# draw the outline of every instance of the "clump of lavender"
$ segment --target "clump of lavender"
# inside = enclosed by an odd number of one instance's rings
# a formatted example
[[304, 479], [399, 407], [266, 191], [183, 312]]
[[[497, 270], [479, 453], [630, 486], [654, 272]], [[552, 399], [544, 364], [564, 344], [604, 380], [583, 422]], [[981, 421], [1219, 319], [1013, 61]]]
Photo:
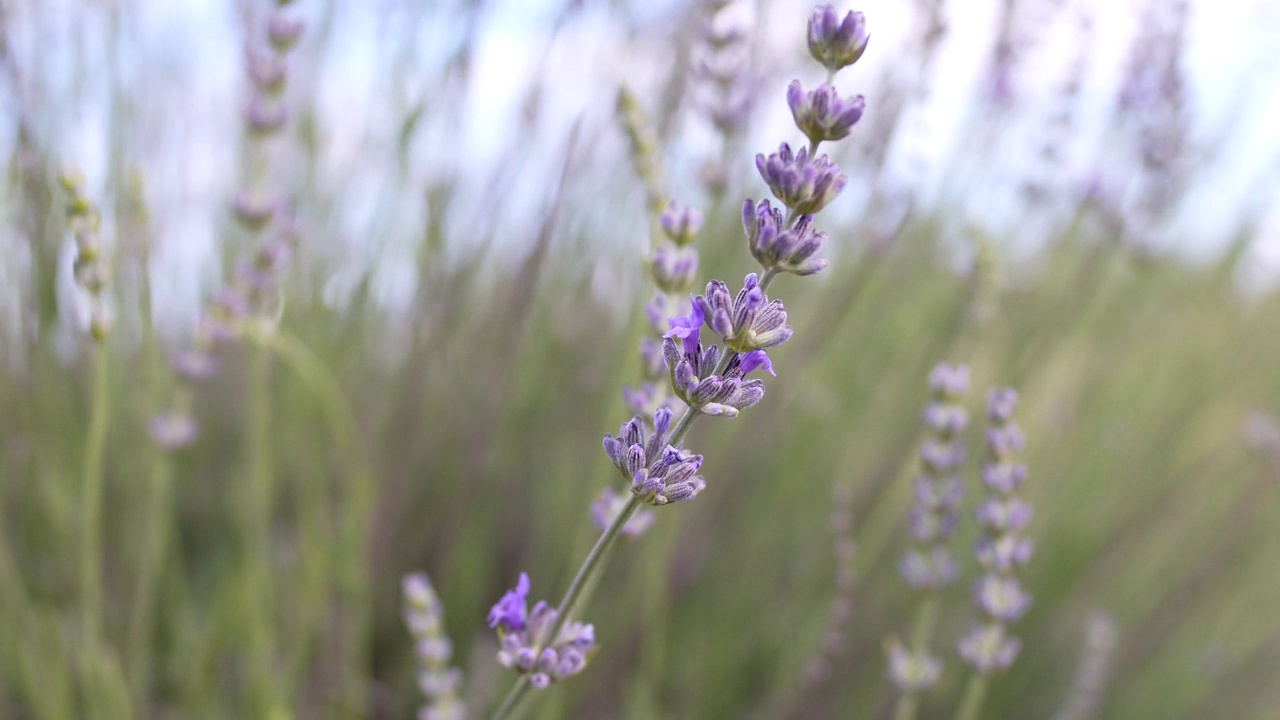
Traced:
[[1020, 648], [1020, 641], [1009, 634], [1008, 627], [1020, 619], [1030, 606], [1031, 599], [1017, 580], [1016, 571], [1029, 561], [1032, 551], [1032, 541], [1020, 534], [1031, 517], [1031, 506], [1017, 495], [1027, 476], [1026, 467], [1017, 460], [1024, 443], [1024, 436], [1012, 417], [1019, 397], [1011, 387], [991, 390], [988, 399], [989, 428], [986, 435], [988, 458], [980, 475], [989, 495], [975, 510], [975, 518], [984, 531], [975, 548], [975, 554], [984, 571], [975, 588], [975, 599], [980, 618], [958, 643], [958, 654], [974, 671], [962, 700], [959, 719], [970, 720], [977, 717], [990, 677], [1008, 668], [1016, 658]]
[[530, 583], [527, 573], [521, 573], [515, 588], [509, 591], [492, 607], [488, 616], [488, 624], [497, 630], [500, 640], [499, 663], [525, 676], [533, 687], [542, 689], [580, 673], [585, 668], [596, 648], [593, 625], [574, 622], [557, 622], [559, 612], [541, 600], [530, 610], [527, 603]]
[[415, 643], [414, 652], [418, 669], [418, 684], [426, 699], [426, 703], [418, 713], [418, 720], [463, 720], [466, 716], [466, 705], [458, 696], [462, 678], [460, 670], [450, 666], [453, 647], [443, 627], [443, 608], [426, 573], [414, 573], [404, 577], [402, 584], [405, 623]]
[[89, 300], [89, 333], [95, 343], [102, 344], [110, 332], [111, 323], [106, 295], [111, 279], [111, 268], [100, 241], [99, 232], [101, 217], [97, 208], [85, 193], [85, 179], [77, 169], [68, 168], [63, 171], [60, 180], [64, 190], [68, 193], [67, 208], [67, 223], [76, 245], [76, 254], [73, 265], [73, 273], [76, 284], [84, 291]]
[[269, 330], [278, 320], [283, 308], [280, 281], [291, 252], [286, 240], [292, 232], [281, 219], [285, 208], [279, 193], [269, 187], [267, 173], [270, 163], [271, 141], [285, 126], [289, 116], [284, 96], [288, 86], [288, 58], [303, 34], [304, 22], [285, 11], [291, 0], [276, 0], [261, 30], [263, 47], [251, 47], [246, 54], [246, 70], [250, 83], [250, 96], [243, 113], [250, 154], [248, 178], [230, 204], [233, 215], [252, 240], [252, 254], [238, 263], [231, 281], [215, 292], [205, 307], [189, 346], [172, 356], [171, 365], [182, 384], [170, 407], [153, 417], [149, 429], [152, 440], [160, 449], [171, 450], [191, 444], [197, 436], [198, 426], [190, 410], [194, 385], [213, 377], [220, 369], [219, 351], [251, 330]]
[[889, 662], [889, 677], [900, 693], [896, 718], [915, 717], [917, 694], [934, 686], [941, 672], [941, 661], [930, 653], [929, 645], [939, 607], [938, 592], [952, 583], [956, 577], [957, 565], [947, 545], [957, 526], [964, 485], [959, 473], [964, 463], [964, 446], [961, 434], [968, 423], [968, 414], [961, 402], [969, 387], [970, 373], [967, 366], [943, 364], [935, 367], [930, 376], [931, 401], [922, 413], [927, 435], [920, 449], [920, 470], [914, 481], [915, 500], [908, 517], [914, 544], [904, 557], [899, 570], [907, 583], [923, 594], [918, 607], [909, 648], [897, 639], [890, 639], [886, 645]]
[[[603, 558], [641, 505], [664, 506], [691, 499], [707, 487], [699, 473], [704, 458], [685, 449], [682, 442], [695, 420], [702, 415], [733, 417], [764, 398], [764, 382], [747, 376], [756, 370], [774, 373], [767, 350], [788, 341], [792, 334], [782, 302], [767, 297], [768, 286], [782, 273], [808, 275], [823, 267], [810, 259], [826, 237], [812, 229], [813, 215], [837, 196], [847, 181], [830, 158], [816, 154], [820, 144], [847, 130], [831, 113], [854, 104], [853, 98], [838, 104], [816, 103], [808, 126], [824, 128], [810, 136], [810, 145], [795, 155], [784, 142], [776, 154], [756, 157], [760, 174], [787, 212], [773, 209], [768, 201], [746, 200], [744, 214], [748, 243], [761, 266], [761, 274], [749, 273], [735, 297], [722, 281], [711, 280], [701, 296], [693, 297], [686, 313], [673, 313], [661, 348], [673, 394], [686, 405], [677, 422], [670, 407], [655, 408], [651, 428], [639, 414], [621, 427], [618, 437], [604, 436], [604, 450], [630, 487], [631, 497], [607, 526], [578, 571], [556, 610], [542, 602], [527, 612], [528, 578], [522, 574], [519, 583], [495, 605], [489, 616], [490, 625], [498, 629], [502, 645], [499, 661], [522, 675], [494, 715], [504, 719], [519, 705], [528, 687], [542, 687], [581, 671], [595, 645], [593, 627], [569, 621], [586, 584], [602, 565]], [[831, 74], [858, 59], [847, 51], [849, 39], [836, 35], [827, 38], [813, 28], [835, 11], [828, 6], [817, 8], [810, 22], [810, 39], [819, 38], [814, 53], [817, 59], [834, 58], [828, 66]], [[693, 283], [692, 256], [672, 251], [655, 264], [655, 281], [671, 295]], [[663, 231], [678, 249], [687, 246], [696, 231], [695, 215], [676, 206], [662, 217]], [[703, 346], [701, 332], [704, 324], [721, 342]], [[770, 241], [761, 245], [761, 221], [769, 225]], [[860, 25], [861, 14], [849, 14]]]

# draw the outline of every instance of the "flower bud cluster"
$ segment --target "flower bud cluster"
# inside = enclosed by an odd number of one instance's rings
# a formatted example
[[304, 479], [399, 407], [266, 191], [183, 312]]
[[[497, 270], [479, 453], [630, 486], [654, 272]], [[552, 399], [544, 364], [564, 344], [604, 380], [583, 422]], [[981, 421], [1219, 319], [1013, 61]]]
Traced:
[[1017, 460], [1024, 443], [1024, 437], [1012, 417], [1019, 397], [1011, 387], [991, 390], [988, 399], [988, 415], [990, 423], [986, 438], [988, 457], [980, 475], [989, 495], [975, 510], [975, 516], [983, 532], [975, 547], [975, 553], [984, 572], [975, 585], [974, 596], [981, 618], [959, 642], [959, 655], [979, 673], [989, 675], [1007, 669], [1016, 658], [1020, 648], [1020, 641], [1008, 633], [1008, 626], [1020, 619], [1030, 606], [1031, 598], [1021, 586], [1015, 572], [1029, 561], [1033, 548], [1032, 541], [1020, 533], [1031, 518], [1031, 506], [1016, 495], [1027, 477], [1026, 467]]
[[304, 30], [303, 21], [288, 14], [286, 0], [277, 0], [262, 29], [265, 48], [250, 50], [246, 55], [246, 71], [252, 88], [244, 117], [250, 140], [251, 175], [231, 203], [231, 210], [238, 223], [256, 240], [251, 256], [238, 261], [230, 281], [216, 292], [204, 308], [189, 347], [173, 355], [171, 365], [182, 385], [169, 408], [152, 417], [149, 427], [152, 441], [161, 449], [172, 450], [190, 445], [197, 437], [198, 425], [190, 410], [194, 385], [215, 375], [220, 368], [220, 351], [228, 344], [239, 340], [250, 326], [272, 329], [283, 309], [281, 281], [291, 253], [289, 241], [294, 232], [284, 215], [284, 206], [278, 194], [268, 189], [263, 175], [268, 165], [268, 141], [286, 125], [288, 114], [284, 99], [288, 77], [288, 55], [296, 46]]
[[77, 169], [68, 168], [63, 171], [60, 179], [62, 187], [67, 193], [67, 223], [76, 245], [76, 254], [73, 264], [73, 273], [76, 284], [85, 292], [89, 299], [89, 332], [95, 343], [102, 344], [110, 333], [111, 323], [106, 296], [111, 280], [111, 267], [102, 246], [99, 234], [101, 218], [97, 208], [85, 193], [85, 179]]
[[460, 670], [450, 666], [453, 648], [443, 626], [443, 608], [426, 574], [414, 573], [404, 577], [402, 584], [405, 623], [414, 641], [418, 673], [418, 684], [427, 701], [418, 714], [419, 720], [463, 720], [466, 716], [466, 705], [459, 697], [462, 676]]
[[[617, 438], [606, 434], [603, 443], [606, 454], [630, 484], [632, 493], [648, 504], [657, 506], [692, 498], [705, 488], [705, 480], [696, 474], [703, 460], [702, 456], [688, 454], [668, 444], [672, 415], [670, 409], [662, 408], [655, 414], [653, 431], [646, 437], [644, 421], [637, 416], [623, 425]], [[646, 529], [649, 521], [645, 520], [642, 524]]]
[[532, 687], [542, 689], [580, 673], [584, 669], [597, 648], [593, 625], [574, 622], [565, 623], [555, 638], [549, 639], [544, 637], [555, 627], [558, 615], [556, 610], [541, 600], [530, 610], [527, 604], [530, 582], [526, 573], [521, 573], [515, 588], [509, 591], [492, 607], [488, 616], [488, 626], [497, 630], [500, 643], [498, 660], [501, 665], [528, 677]]
[[700, 45], [694, 67], [697, 79], [700, 103], [716, 128], [726, 137], [739, 132], [746, 123], [755, 100], [755, 80], [750, 70], [751, 52], [746, 33], [741, 24], [733, 22], [733, 3], [722, 0], [709, 0], [702, 26]]
[[964, 444], [960, 436], [967, 424], [968, 416], [961, 402], [969, 386], [968, 366], [940, 364], [930, 374], [931, 401], [924, 411], [926, 438], [920, 449], [920, 471], [914, 481], [915, 501], [910, 511], [909, 522], [915, 546], [906, 553], [900, 568], [903, 577], [912, 587], [926, 591], [938, 591], [955, 580], [957, 565], [946, 544], [957, 526], [964, 485], [960, 472], [964, 463]]

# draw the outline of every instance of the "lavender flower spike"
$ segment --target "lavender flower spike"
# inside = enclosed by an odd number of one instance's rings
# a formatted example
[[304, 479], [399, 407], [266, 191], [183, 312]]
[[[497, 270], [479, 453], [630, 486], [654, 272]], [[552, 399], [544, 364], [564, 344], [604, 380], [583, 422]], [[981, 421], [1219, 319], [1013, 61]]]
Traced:
[[856, 63], [865, 51], [869, 37], [866, 32], [864, 15], [860, 12], [850, 11], [841, 22], [832, 5], [815, 6], [808, 25], [808, 46], [813, 57], [833, 73], [846, 66]]
[[756, 167], [776, 198], [796, 214], [815, 214], [837, 197], [847, 183], [847, 177], [840, 173], [840, 169], [825, 155], [815, 159], [810, 159], [808, 149], [802, 148], [795, 154], [785, 141], [779, 147], [778, 151], [768, 156], [756, 154]]
[[724, 339], [725, 347], [738, 352], [746, 352], [757, 349], [771, 347], [786, 342], [793, 333], [793, 329], [785, 324], [787, 317], [783, 304], [777, 300], [769, 301], [763, 292], [756, 274], [751, 272], [744, 279], [744, 286], [734, 298], [724, 283], [715, 279], [708, 284], [704, 295], [694, 299], [705, 318], [706, 324]]
[[984, 530], [975, 547], [975, 553], [985, 573], [975, 585], [974, 598], [981, 617], [958, 644], [959, 655], [983, 677], [1009, 668], [1021, 648], [1019, 641], [1008, 633], [1008, 626], [1020, 619], [1031, 605], [1031, 597], [1022, 589], [1015, 572], [1029, 561], [1033, 548], [1032, 541], [1018, 533], [1030, 519], [1030, 506], [1015, 495], [1027, 476], [1026, 467], [1017, 461], [1017, 453], [1023, 445], [1023, 435], [1012, 419], [1018, 395], [1011, 387], [992, 390], [988, 397], [988, 415], [991, 426], [987, 434], [988, 458], [981, 475], [990, 497], [975, 509], [975, 517]]
[[674, 201], [670, 201], [659, 217], [659, 222], [665, 235], [676, 244], [682, 246], [690, 245], [700, 230], [703, 223], [703, 218], [700, 212], [695, 209], [681, 205]]
[[788, 86], [786, 98], [796, 125], [811, 141], [815, 146], [824, 141], [840, 140], [848, 136], [852, 128], [862, 117], [865, 107], [865, 99], [860, 94], [846, 99], [840, 97], [834, 86], [824, 83], [816, 89], [806, 93], [799, 80], [795, 80]]
[[460, 670], [450, 666], [453, 647], [444, 630], [442, 605], [425, 573], [414, 573], [404, 577], [402, 584], [405, 623], [415, 642], [415, 653], [418, 669], [418, 683], [427, 701], [420, 711], [418, 717], [427, 720], [465, 720], [466, 706], [458, 697], [462, 679]]
[[752, 254], [765, 270], [773, 270], [803, 276], [819, 272], [827, 266], [827, 260], [812, 257], [826, 243], [827, 235], [812, 228], [813, 215], [801, 215], [789, 228], [785, 227], [783, 214], [777, 209], [773, 208], [767, 198], [755, 203], [748, 198], [744, 203], [742, 213], [744, 227]]
[[521, 573], [517, 587], [507, 592], [492, 609], [489, 616], [490, 625], [498, 630], [500, 645], [498, 660], [500, 664], [528, 677], [530, 685], [541, 690], [553, 683], [562, 681], [582, 671], [597, 648], [593, 625], [574, 622], [566, 622], [554, 638], [543, 638], [557, 624], [558, 612], [544, 601], [539, 601], [531, 610], [527, 610], [527, 595], [530, 587], [527, 574]]
[[[772, 367], [766, 356], [733, 354], [720, 375], [713, 374], [721, 356], [719, 347], [712, 345], [704, 350], [699, 340], [699, 328], [705, 312], [696, 302], [689, 317], [676, 317], [671, 320], [673, 327], [665, 339], [663, 348], [674, 394], [693, 409], [708, 415], [735, 417], [739, 411], [758, 403], [764, 393], [763, 382], [757, 379], [745, 380], [745, 375], [753, 369], [762, 368], [772, 373]], [[681, 337], [682, 343], [678, 346], [673, 337]]]

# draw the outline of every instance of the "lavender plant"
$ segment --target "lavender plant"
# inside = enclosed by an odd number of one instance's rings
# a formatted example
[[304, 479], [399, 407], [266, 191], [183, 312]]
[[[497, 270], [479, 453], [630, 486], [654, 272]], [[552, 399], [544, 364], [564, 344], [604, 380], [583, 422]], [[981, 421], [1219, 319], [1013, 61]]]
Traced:
[[973, 669], [957, 714], [958, 720], [975, 720], [979, 715], [990, 677], [1007, 669], [1016, 658], [1020, 649], [1020, 641], [1009, 634], [1008, 626], [1020, 619], [1030, 606], [1031, 599], [1017, 579], [1015, 571], [1029, 561], [1033, 547], [1032, 541], [1020, 533], [1031, 517], [1031, 506], [1017, 495], [1027, 476], [1026, 467], [1017, 460], [1024, 443], [1024, 436], [1012, 417], [1019, 397], [1013, 388], [1001, 388], [990, 391], [987, 406], [990, 425], [986, 437], [988, 457], [980, 475], [989, 495], [975, 510], [974, 514], [984, 533], [975, 546], [975, 553], [984, 573], [975, 586], [974, 595], [980, 618], [960, 641], [957, 647], [960, 657]]
[[914, 479], [915, 502], [910, 512], [909, 521], [915, 545], [903, 558], [899, 571], [907, 583], [921, 594], [914, 621], [909, 647], [894, 637], [886, 642], [890, 680], [900, 693], [895, 714], [897, 720], [911, 720], [917, 712], [919, 694], [933, 687], [941, 673], [942, 661], [930, 653], [929, 647], [940, 605], [938, 594], [955, 580], [957, 569], [956, 562], [947, 544], [957, 525], [965, 485], [959, 474], [964, 464], [964, 445], [961, 435], [969, 419], [962, 400], [969, 387], [970, 375], [968, 366], [940, 364], [930, 374], [931, 401], [924, 411], [926, 438], [920, 449], [920, 474]]
[[427, 701], [418, 714], [418, 720], [464, 720], [467, 713], [467, 705], [457, 696], [463, 677], [460, 670], [450, 666], [453, 647], [443, 627], [443, 607], [426, 573], [414, 573], [404, 577], [402, 583], [405, 623], [415, 643], [414, 653], [418, 668], [418, 685]]
[[[831, 6], [818, 6], [809, 21], [810, 48], [815, 58], [828, 68], [828, 81], [808, 96], [788, 91], [788, 101], [810, 145], [794, 154], [785, 141], [774, 154], [756, 156], [756, 167], [785, 212], [766, 201], [745, 200], [742, 216], [749, 246], [762, 272], [747, 274], [736, 296], [723, 281], [711, 280], [702, 295], [692, 297], [688, 312], [672, 316], [662, 347], [672, 392], [686, 405], [678, 421], [668, 407], [655, 410], [651, 427], [638, 415], [622, 427], [617, 438], [605, 435], [604, 450], [629, 486], [631, 497], [604, 530], [555, 609], [542, 602], [527, 611], [528, 578], [522, 572], [519, 583], [492, 608], [488, 623], [498, 631], [502, 646], [499, 662], [521, 674], [494, 717], [506, 718], [518, 709], [529, 687], [545, 687], [582, 671], [596, 645], [593, 627], [572, 621], [584, 589], [598, 572], [614, 542], [642, 505], [657, 507], [691, 499], [707, 487], [700, 471], [704, 458], [685, 449], [684, 439], [699, 415], [731, 418], [763, 399], [764, 381], [748, 377], [753, 371], [774, 372], [767, 350], [786, 342], [792, 335], [783, 304], [766, 296], [769, 287], [779, 274], [810, 275], [825, 266], [813, 257], [827, 237], [813, 228], [813, 216], [838, 196], [847, 180], [830, 158], [816, 154], [822, 142], [842, 138], [862, 113], [861, 97], [841, 100], [829, 83], [838, 70], [856, 61], [867, 45], [861, 13], [850, 12], [842, 23]], [[688, 258], [669, 256], [656, 276], [661, 287], [676, 288], [689, 282], [694, 269]], [[692, 238], [693, 216], [673, 208], [663, 223], [668, 236], [677, 241]], [[721, 342], [704, 346], [700, 334], [704, 324]]]

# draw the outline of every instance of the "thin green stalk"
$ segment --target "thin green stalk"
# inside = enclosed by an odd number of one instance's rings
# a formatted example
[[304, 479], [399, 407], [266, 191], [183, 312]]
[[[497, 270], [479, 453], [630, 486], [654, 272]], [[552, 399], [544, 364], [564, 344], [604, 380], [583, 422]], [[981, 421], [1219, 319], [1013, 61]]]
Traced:
[[264, 352], [254, 352], [250, 359], [247, 393], [248, 409], [247, 435], [248, 465], [242, 497], [243, 546], [241, 550], [244, 576], [242, 582], [241, 607], [236, 615], [243, 619], [247, 633], [246, 644], [250, 701], [256, 716], [269, 718], [277, 709], [277, 683], [274, 676], [273, 619], [275, 604], [271, 565], [272, 550], [271, 535], [274, 472], [271, 442], [272, 412], [271, 356]]
[[157, 449], [153, 454], [145, 517], [140, 565], [134, 590], [128, 640], [128, 662], [131, 690], [136, 708], [145, 708], [151, 679], [153, 614], [157, 597], [160, 571], [164, 561], [170, 514], [172, 469], [167, 454]]
[[[90, 420], [86, 438], [82, 483], [82, 508], [80, 546], [80, 612], [82, 639], [86, 646], [94, 649], [99, 644], [101, 603], [101, 552], [100, 539], [101, 511], [103, 488], [103, 462], [108, 421], [109, 389], [109, 356], [104, 348], [96, 347], [94, 351]], [[95, 657], [97, 652], [86, 652], [86, 657]]]
[[364, 706], [365, 685], [359, 677], [359, 670], [367, 667], [370, 606], [366, 568], [368, 527], [373, 501], [373, 477], [358, 438], [358, 426], [340, 384], [324, 364], [303, 343], [279, 331], [251, 333], [252, 340], [281, 358], [320, 402], [326, 424], [332, 437], [335, 457], [339, 464], [346, 464], [349, 477], [344, 486], [348, 489], [340, 504], [346, 511], [338, 545], [342, 552], [339, 585], [343, 595], [342, 604], [349, 614], [344, 620], [342, 639], [344, 676], [351, 677], [342, 690], [344, 707], [359, 714]]
[[[912, 653], [917, 657], [924, 657], [929, 651], [929, 641], [933, 633], [940, 605], [939, 599], [936, 593], [931, 592], [918, 604], [914, 621], [911, 642]], [[914, 720], [918, 710], [919, 698], [917, 692], [905, 692], [899, 695], [894, 716], [895, 720]]]
[[988, 678], [983, 675], [974, 673], [970, 678], [967, 684], [958, 710], [955, 716], [956, 720], [977, 720], [988, 688]]

